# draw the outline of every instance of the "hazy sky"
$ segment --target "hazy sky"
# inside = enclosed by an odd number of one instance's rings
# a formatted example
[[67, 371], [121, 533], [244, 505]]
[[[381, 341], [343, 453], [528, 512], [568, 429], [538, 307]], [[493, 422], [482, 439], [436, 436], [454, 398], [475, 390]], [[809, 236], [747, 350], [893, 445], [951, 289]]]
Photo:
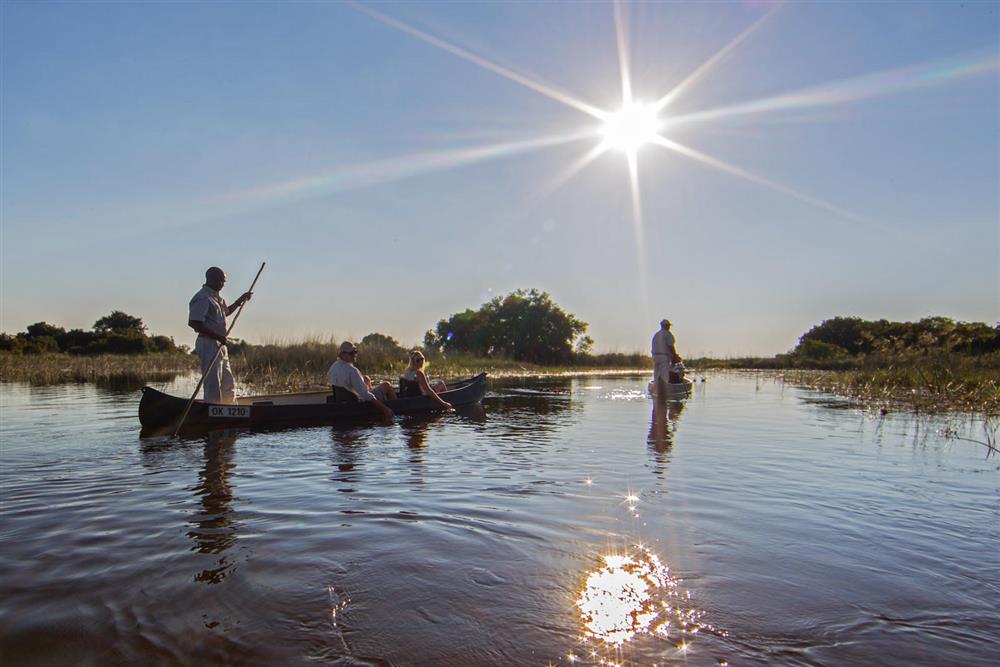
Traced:
[[[588, 324], [598, 350], [645, 350], [660, 318], [670, 317], [683, 355], [771, 354], [787, 350], [810, 325], [839, 314], [912, 321], [931, 314], [995, 323], [1000, 310], [1000, 3], [669, 3], [621, 5], [598, 3], [119, 3], [8, 2], [2, 2], [2, 307], [0, 329], [13, 333], [38, 320], [84, 329], [115, 308], [142, 317], [152, 330], [192, 345], [186, 303], [202, 284], [204, 268], [217, 263], [230, 275], [224, 295], [233, 299], [248, 286], [261, 261], [269, 263], [233, 335], [254, 341], [381, 332], [414, 344], [443, 317], [520, 287], [538, 287]], [[624, 70], [635, 100], [662, 101], [660, 143], [638, 149], [635, 200], [627, 154], [613, 147], [599, 156], [601, 113], [622, 107]]]

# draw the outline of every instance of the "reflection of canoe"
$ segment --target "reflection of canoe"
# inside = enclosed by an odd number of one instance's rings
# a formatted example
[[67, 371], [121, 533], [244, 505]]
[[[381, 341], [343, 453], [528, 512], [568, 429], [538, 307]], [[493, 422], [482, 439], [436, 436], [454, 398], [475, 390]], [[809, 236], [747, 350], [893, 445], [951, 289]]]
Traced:
[[[680, 383], [669, 383], [661, 381], [660, 393], [659, 398], [670, 399], [683, 398], [690, 394], [693, 384], [690, 379], [684, 378]], [[653, 381], [648, 382], [648, 392], [652, 395], [656, 396], [656, 388]]]
[[[287, 425], [301, 423], [323, 424], [381, 415], [374, 406], [363, 403], [327, 402], [333, 398], [330, 391], [239, 397], [235, 405], [208, 404], [200, 400], [194, 402], [184, 423], [185, 427], [214, 427]], [[187, 403], [187, 399], [168, 395], [149, 387], [142, 387], [143, 394], [139, 406], [139, 418], [144, 430], [175, 427]], [[456, 407], [478, 403], [483, 399], [486, 389], [486, 373], [453, 384], [453, 388], [438, 395]], [[387, 405], [398, 415], [440, 410], [439, 404], [431, 398], [420, 396], [386, 401]]]

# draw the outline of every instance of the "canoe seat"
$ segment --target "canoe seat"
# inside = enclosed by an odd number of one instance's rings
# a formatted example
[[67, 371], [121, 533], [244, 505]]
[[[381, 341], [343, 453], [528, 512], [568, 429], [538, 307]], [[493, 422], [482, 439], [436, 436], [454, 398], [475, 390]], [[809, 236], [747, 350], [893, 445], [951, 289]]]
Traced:
[[407, 397], [418, 397], [422, 396], [422, 392], [419, 383], [414, 381], [409, 380], [403, 377], [399, 377], [399, 384], [398, 397], [402, 398]]
[[358, 403], [358, 396], [351, 391], [343, 387], [332, 385], [333, 394], [327, 398], [327, 403]]

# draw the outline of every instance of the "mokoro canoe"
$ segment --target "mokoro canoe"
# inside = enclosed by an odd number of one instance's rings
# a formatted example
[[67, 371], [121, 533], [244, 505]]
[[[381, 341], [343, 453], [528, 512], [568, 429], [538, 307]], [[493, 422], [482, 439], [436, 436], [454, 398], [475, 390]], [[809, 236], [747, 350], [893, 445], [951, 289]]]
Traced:
[[[670, 383], [661, 381], [659, 398], [668, 400], [672, 400], [686, 397], [690, 394], [693, 384], [690, 379], [684, 378], [680, 383]], [[648, 391], [652, 396], [657, 397], [656, 387], [653, 380], [648, 383]]]
[[[241, 426], [262, 427], [277, 425], [314, 424], [333, 423], [380, 415], [374, 406], [364, 403], [333, 402], [331, 391], [238, 397], [235, 405], [210, 404], [196, 399], [183, 423], [185, 427], [209, 427], [228, 428]], [[142, 388], [142, 396], [139, 406], [139, 419], [144, 431], [175, 427], [189, 399], [169, 395], [147, 386]], [[486, 373], [454, 383], [453, 388], [438, 395], [456, 407], [479, 403], [486, 393]], [[439, 404], [431, 398], [421, 397], [401, 398], [385, 402], [397, 415], [440, 410]]]

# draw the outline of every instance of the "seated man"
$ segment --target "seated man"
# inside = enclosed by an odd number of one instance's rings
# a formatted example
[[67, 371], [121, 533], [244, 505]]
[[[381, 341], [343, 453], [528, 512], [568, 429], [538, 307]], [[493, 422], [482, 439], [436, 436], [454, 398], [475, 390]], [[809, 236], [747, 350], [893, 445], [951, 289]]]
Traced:
[[391, 418], [394, 413], [383, 401], [396, 399], [396, 392], [388, 382], [383, 382], [373, 388], [370, 378], [361, 374], [354, 364], [358, 351], [357, 347], [350, 342], [346, 341], [341, 345], [337, 361], [333, 363], [328, 371], [328, 382], [336, 394], [336, 387], [345, 390], [362, 402], [370, 402], [376, 406], [386, 418]]

